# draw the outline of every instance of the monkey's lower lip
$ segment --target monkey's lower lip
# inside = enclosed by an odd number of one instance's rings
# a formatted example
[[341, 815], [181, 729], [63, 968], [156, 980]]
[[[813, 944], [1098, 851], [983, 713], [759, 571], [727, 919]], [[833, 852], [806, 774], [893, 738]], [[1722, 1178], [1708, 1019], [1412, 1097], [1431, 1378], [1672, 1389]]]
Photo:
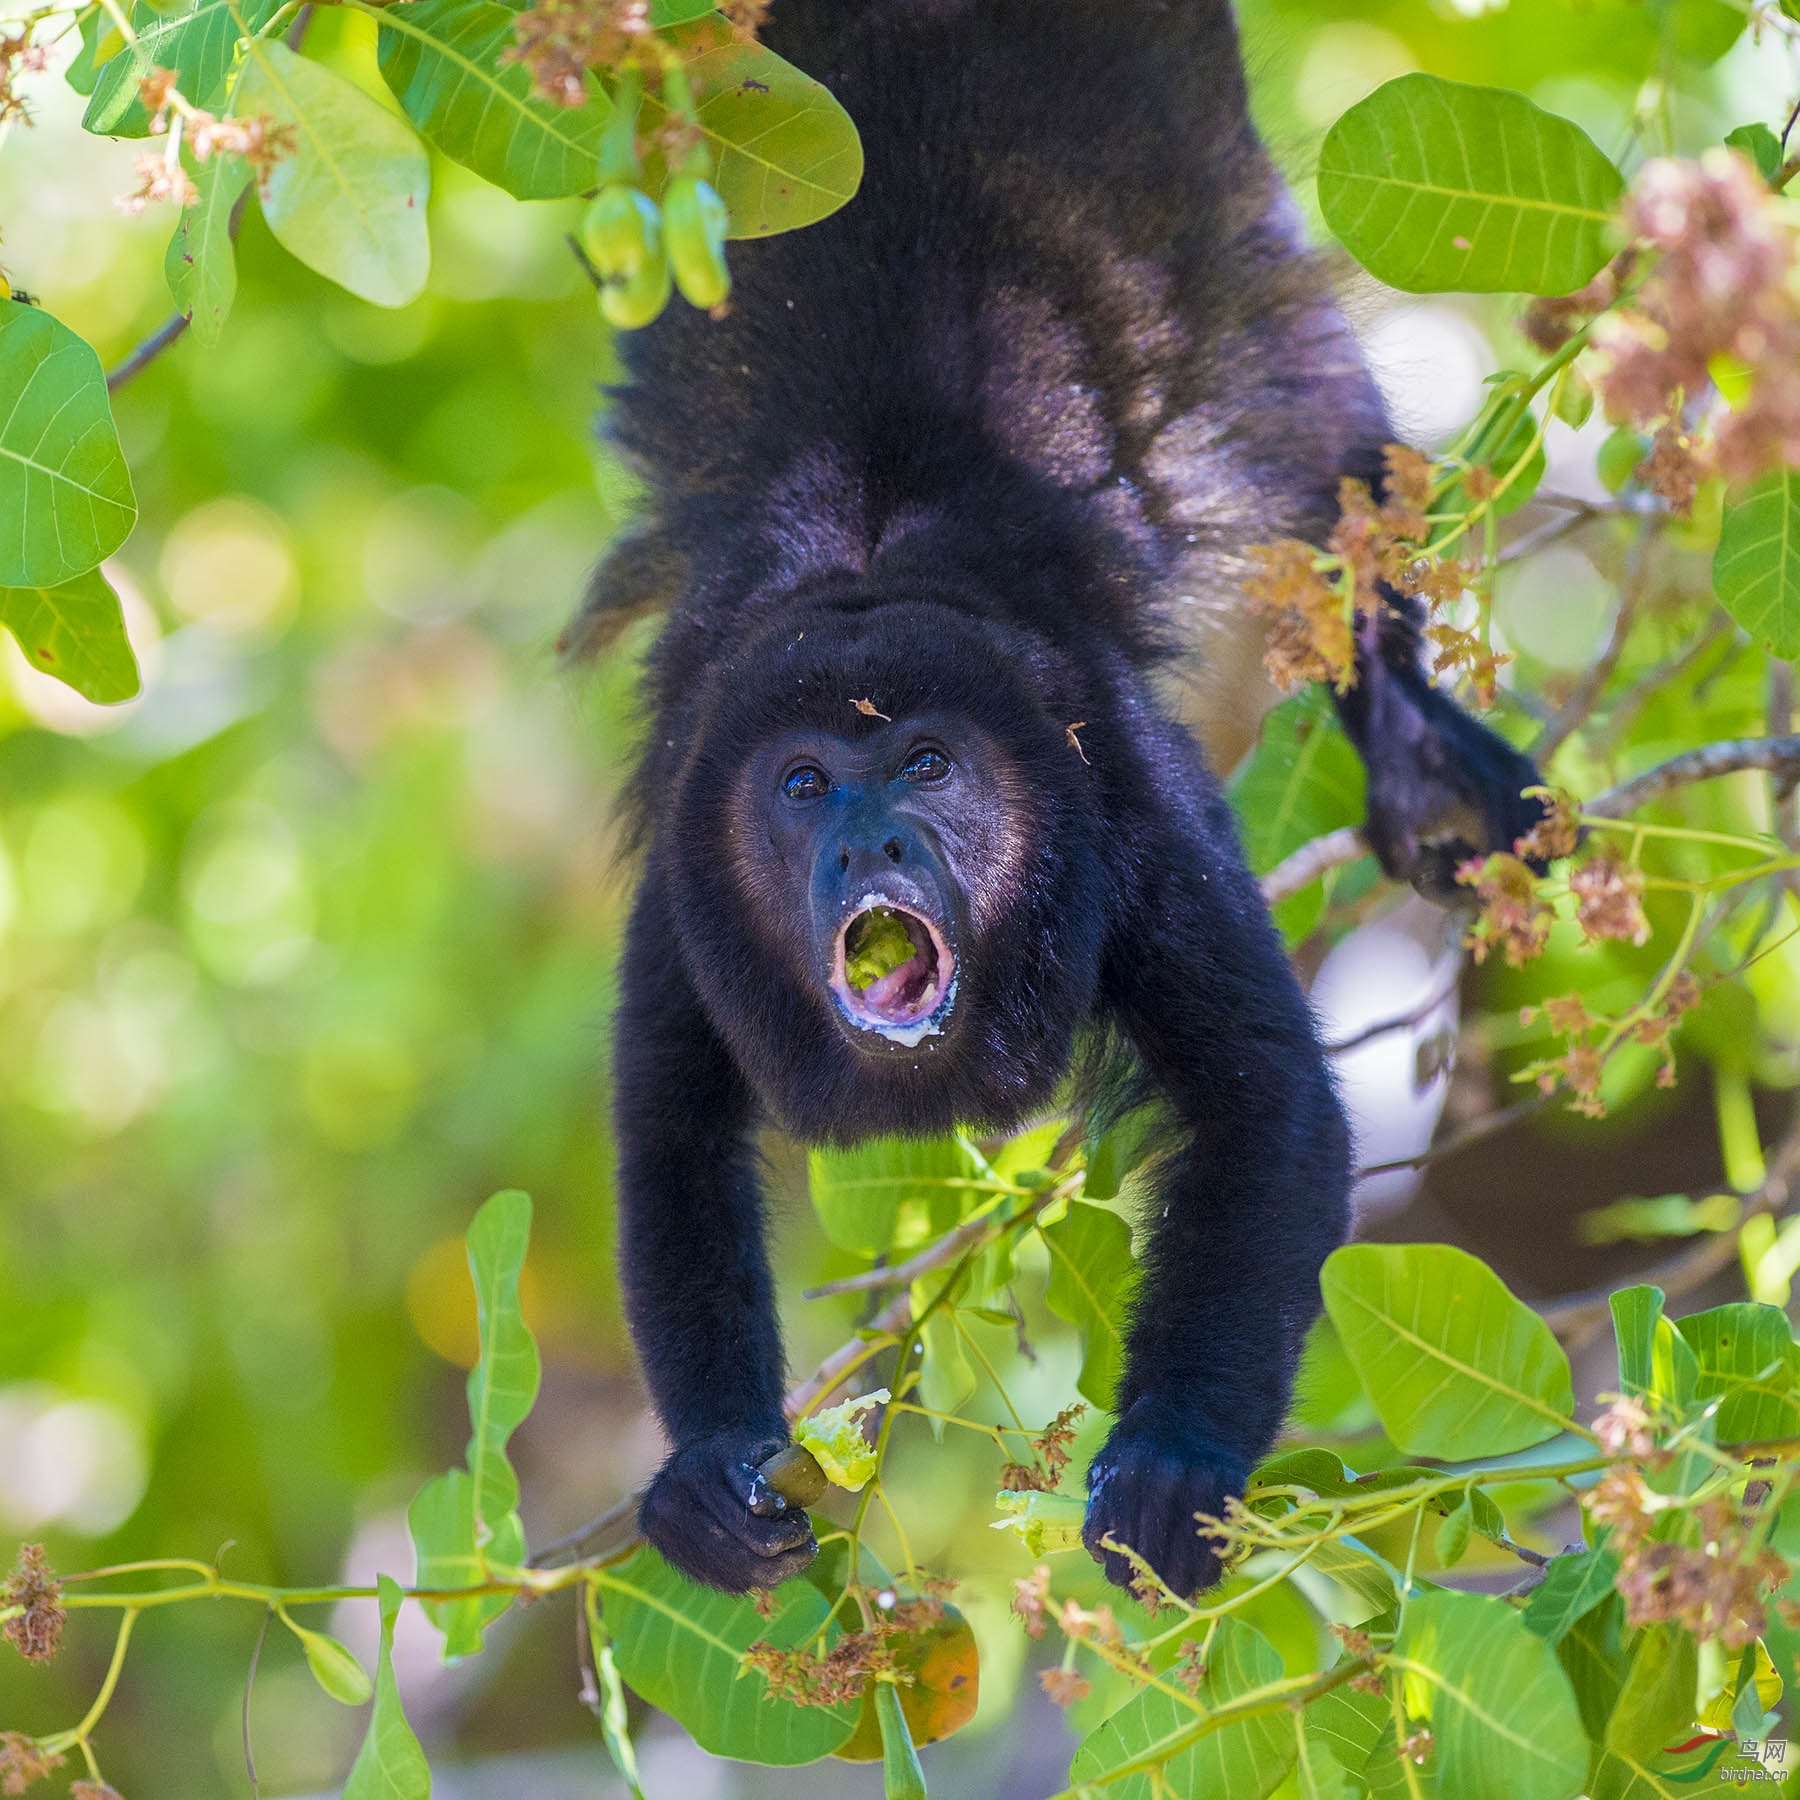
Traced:
[[[954, 995], [956, 960], [940, 928], [927, 917], [880, 895], [870, 894], [836, 934], [830, 985], [841, 1011], [852, 1024], [907, 1047], [942, 1029], [942, 1020]], [[845, 969], [854, 937], [874, 915], [889, 914], [905, 930], [913, 952], [906, 960], [858, 988], [852, 984]]]

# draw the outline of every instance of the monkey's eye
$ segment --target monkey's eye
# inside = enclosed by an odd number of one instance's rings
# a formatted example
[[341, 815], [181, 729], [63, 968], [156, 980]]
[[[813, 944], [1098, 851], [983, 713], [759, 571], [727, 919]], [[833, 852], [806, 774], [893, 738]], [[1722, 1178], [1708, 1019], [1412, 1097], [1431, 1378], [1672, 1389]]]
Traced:
[[782, 780], [782, 790], [788, 799], [795, 801], [805, 801], [824, 797], [830, 790], [830, 780], [823, 771], [812, 765], [803, 765], [788, 772]]
[[951, 764], [947, 756], [933, 748], [923, 748], [914, 752], [901, 770], [901, 778], [916, 784], [930, 784], [942, 781], [951, 773]]

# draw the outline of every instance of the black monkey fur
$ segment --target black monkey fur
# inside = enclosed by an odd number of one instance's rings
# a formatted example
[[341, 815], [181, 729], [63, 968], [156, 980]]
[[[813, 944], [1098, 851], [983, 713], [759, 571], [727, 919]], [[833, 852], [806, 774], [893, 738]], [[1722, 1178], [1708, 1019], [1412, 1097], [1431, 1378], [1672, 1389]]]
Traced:
[[[1342, 475], [1381, 484], [1384, 410], [1250, 121], [1226, 0], [777, 0], [767, 41], [830, 87], [859, 124], [868, 164], [857, 198], [819, 226], [733, 247], [734, 297], [719, 321], [680, 306], [622, 342], [629, 382], [615, 393], [609, 432], [648, 480], [648, 522], [601, 566], [571, 646], [593, 649], [635, 611], [668, 611], [648, 672], [652, 719], [636, 787], [647, 860], [625, 947], [615, 1060], [624, 1285], [631, 1328], [673, 1451], [641, 1506], [643, 1531], [677, 1568], [728, 1591], [775, 1585], [814, 1554], [807, 1518], [763, 1486], [754, 1466], [785, 1441], [782, 1350], [765, 1252], [753, 1133], [767, 1121], [811, 1143], [1016, 1123], [1053, 1100], [1082, 1033], [1109, 1030], [1127, 1041], [1180, 1131], [1154, 1194], [1115, 1427], [1090, 1469], [1086, 1541], [1116, 1581], [1131, 1571], [1100, 1539], [1131, 1543], [1178, 1592], [1198, 1592], [1219, 1573], [1192, 1515], [1220, 1509], [1278, 1433], [1323, 1258], [1346, 1234], [1349, 1137], [1312, 1021], [1192, 731], [1176, 675], [1213, 672], [1215, 710], [1254, 709], [1260, 629], [1240, 596], [1245, 545], [1329, 530]], [[1427, 683], [1415, 610], [1400, 601], [1362, 629], [1356, 679], [1339, 710], [1369, 769], [1369, 837], [1388, 872], [1442, 895], [1460, 855], [1507, 846], [1536, 820], [1532, 765]], [[873, 899], [910, 918], [914, 958], [885, 988], [845, 986], [844, 929]]]

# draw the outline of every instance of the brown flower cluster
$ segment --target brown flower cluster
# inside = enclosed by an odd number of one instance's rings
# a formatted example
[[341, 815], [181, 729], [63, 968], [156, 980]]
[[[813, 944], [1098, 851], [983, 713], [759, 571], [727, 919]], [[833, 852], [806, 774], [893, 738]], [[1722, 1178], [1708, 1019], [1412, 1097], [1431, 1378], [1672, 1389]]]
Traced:
[[1675, 1621], [1699, 1639], [1718, 1639], [1728, 1651], [1741, 1650], [1765, 1633], [1767, 1593], [1789, 1577], [1786, 1560], [1762, 1542], [1736, 1506], [1722, 1497], [1704, 1503], [1694, 1511], [1702, 1542], [1698, 1547], [1650, 1537], [1655, 1516], [1649, 1491], [1637, 1469], [1615, 1468], [1601, 1478], [1588, 1502], [1589, 1516], [1612, 1527], [1608, 1545], [1622, 1557], [1615, 1584], [1626, 1602], [1627, 1623], [1633, 1628], [1662, 1621]]
[[1479, 909], [1464, 941], [1479, 965], [1498, 947], [1511, 967], [1520, 968], [1543, 952], [1555, 917], [1550, 906], [1539, 895], [1536, 875], [1520, 857], [1507, 853], [1469, 859], [1456, 870], [1457, 882], [1474, 890]]
[[1011, 1610], [1022, 1619], [1027, 1635], [1038, 1639], [1044, 1635], [1048, 1621], [1050, 1570], [1046, 1564], [1038, 1564], [1031, 1575], [1014, 1581], [1015, 1592]]
[[1032, 1464], [1009, 1461], [1002, 1466], [999, 1483], [1003, 1491], [1055, 1491], [1070, 1459], [1077, 1423], [1087, 1410], [1086, 1403], [1077, 1401], [1061, 1411], [1031, 1443], [1040, 1461]]
[[590, 69], [617, 64], [650, 32], [648, 0], [534, 0], [515, 19], [515, 43], [503, 53], [502, 62], [524, 65], [531, 73], [535, 94], [570, 109], [584, 105], [588, 98], [586, 75]]
[[901, 1599], [888, 1590], [853, 1587], [848, 1592], [868, 1600], [873, 1623], [865, 1630], [844, 1633], [822, 1657], [804, 1646], [784, 1650], [760, 1640], [743, 1651], [743, 1666], [763, 1673], [771, 1694], [801, 1706], [831, 1706], [860, 1697], [869, 1679], [879, 1676], [910, 1685], [914, 1676], [899, 1666], [894, 1640], [937, 1623], [944, 1616], [944, 1597], [953, 1584], [929, 1579], [922, 1595]]
[[1544, 807], [1544, 814], [1530, 831], [1515, 841], [1514, 850], [1517, 856], [1528, 861], [1547, 864], [1573, 854], [1580, 841], [1579, 828], [1575, 819], [1575, 799], [1561, 789], [1526, 790], [1537, 793]]
[[[1478, 632], [1457, 627], [1437, 615], [1461, 596], [1473, 580], [1473, 567], [1459, 558], [1433, 554], [1425, 547], [1438, 472], [1430, 459], [1404, 445], [1385, 447], [1386, 477], [1380, 505], [1365, 482], [1345, 477], [1339, 488], [1339, 518], [1322, 551], [1292, 538], [1250, 549], [1249, 599], [1271, 620], [1265, 665], [1278, 686], [1288, 692], [1310, 681], [1330, 681], [1341, 694], [1354, 684], [1357, 633], [1382, 607], [1384, 586], [1423, 600], [1430, 618], [1424, 634], [1436, 650], [1432, 673], [1467, 675], [1482, 706], [1491, 704], [1497, 672], [1509, 658], [1495, 653]], [[1461, 480], [1472, 497], [1481, 498], [1485, 469], [1466, 471]]]
[[1040, 1684], [1056, 1705], [1065, 1708], [1087, 1697], [1091, 1690], [1091, 1683], [1087, 1677], [1072, 1669], [1060, 1668], [1042, 1671], [1039, 1677]]
[[1569, 872], [1569, 888], [1577, 903], [1577, 919], [1588, 942], [1619, 940], [1641, 945], [1648, 940], [1651, 928], [1642, 907], [1643, 875], [1636, 867], [1620, 864], [1616, 859], [1602, 854]]
[[54, 1576], [43, 1545], [23, 1544], [16, 1563], [0, 1592], [0, 1607], [23, 1609], [18, 1615], [7, 1620], [3, 1634], [27, 1660], [48, 1661], [58, 1648], [66, 1616], [61, 1600], [61, 1586]]
[[1726, 356], [1751, 374], [1750, 392], [1740, 406], [1715, 418], [1710, 460], [1726, 477], [1749, 478], [1781, 463], [1800, 464], [1800, 293], [1797, 288], [1796, 234], [1785, 206], [1770, 191], [1747, 157], [1716, 147], [1696, 160], [1659, 158], [1644, 165], [1626, 198], [1626, 230], [1661, 256], [1628, 307], [1601, 320], [1594, 335], [1601, 352], [1596, 384], [1610, 418], [1639, 427], [1669, 427], [1647, 463], [1659, 491], [1678, 499], [1701, 470], [1694, 446], [1681, 441], [1679, 423], [1683, 404], [1706, 390], [1712, 359]]
[[7, 32], [0, 32], [0, 127], [15, 119], [26, 125], [31, 122], [28, 105], [12, 86], [16, 75], [42, 72], [47, 66], [47, 52], [31, 41], [31, 28], [28, 23]]
[[[189, 104], [179, 92], [176, 72], [155, 66], [139, 82], [139, 100], [150, 116], [149, 133], [159, 136], [169, 133], [172, 119], [178, 118], [196, 162], [204, 164], [217, 154], [241, 156], [249, 166], [260, 189], [265, 189], [274, 167], [297, 148], [297, 129], [261, 114], [247, 118], [221, 117]], [[121, 210], [132, 215], [141, 214], [150, 205], [167, 201], [185, 207], [198, 200], [198, 191], [179, 158], [178, 145], [172, 143], [163, 151], [140, 154], [133, 165], [139, 186], [115, 202]]]
[[1668, 1462], [1671, 1453], [1658, 1449], [1652, 1416], [1639, 1398], [1626, 1394], [1611, 1397], [1611, 1403], [1593, 1420], [1593, 1430], [1601, 1448], [1610, 1455], [1628, 1455], [1640, 1462], [1655, 1464]]
[[47, 1754], [36, 1740], [16, 1732], [0, 1732], [0, 1794], [9, 1797], [22, 1795], [34, 1784], [49, 1777], [66, 1759], [59, 1753]]

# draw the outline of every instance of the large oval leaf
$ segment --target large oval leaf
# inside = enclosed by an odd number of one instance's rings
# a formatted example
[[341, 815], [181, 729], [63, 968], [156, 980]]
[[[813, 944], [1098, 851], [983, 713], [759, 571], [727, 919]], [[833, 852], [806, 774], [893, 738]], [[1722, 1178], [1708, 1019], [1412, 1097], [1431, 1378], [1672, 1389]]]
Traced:
[[135, 501], [97, 354], [79, 336], [38, 307], [0, 300], [0, 393], [7, 409], [0, 421], [0, 587], [54, 588], [95, 567], [123, 543], [136, 519]]
[[1389, 1435], [1406, 1452], [1452, 1460], [1507, 1454], [1546, 1440], [1569, 1426], [1573, 1400], [1569, 1362], [1546, 1325], [1478, 1259], [1452, 1246], [1353, 1244], [1331, 1253], [1320, 1278], [1327, 1311]]
[[[1260, 1800], [1282, 1782], [1298, 1751], [1291, 1716], [1284, 1710], [1254, 1715], [1206, 1729], [1207, 1715], [1283, 1678], [1283, 1662], [1273, 1646], [1252, 1628], [1227, 1615], [1219, 1619], [1207, 1653], [1205, 1672], [1190, 1704], [1158, 1689], [1147, 1689], [1108, 1718], [1081, 1745], [1069, 1770], [1072, 1784], [1106, 1782], [1104, 1792], [1114, 1800], [1150, 1800], [1155, 1793], [1179, 1794], [1183, 1800]], [[1162, 1786], [1153, 1786], [1152, 1769], [1163, 1771]]]
[[684, 1725], [700, 1746], [718, 1756], [786, 1767], [814, 1761], [839, 1749], [855, 1727], [860, 1701], [830, 1707], [802, 1707], [771, 1697], [761, 1672], [741, 1672], [741, 1652], [759, 1639], [782, 1649], [810, 1641], [824, 1627], [831, 1605], [808, 1581], [790, 1582], [774, 1593], [772, 1612], [765, 1618], [751, 1601], [703, 1588], [675, 1572], [653, 1551], [646, 1548], [621, 1568], [596, 1570], [620, 1671], [633, 1690]]
[[89, 131], [112, 136], [143, 137], [149, 133], [150, 117], [139, 97], [140, 81], [155, 67], [174, 71], [183, 95], [198, 105], [210, 104], [230, 70], [241, 38], [262, 28], [276, 13], [282, 0], [202, 0], [188, 8], [167, 13], [139, 0], [130, 17], [137, 38], [101, 65], [82, 123]]
[[379, 60], [383, 75], [420, 133], [448, 156], [520, 199], [554, 198], [579, 192], [595, 184], [597, 148], [611, 110], [592, 75], [588, 77], [590, 101], [578, 109], [565, 108], [534, 94], [530, 70], [519, 63], [502, 63], [501, 52], [511, 45], [519, 8], [496, 0], [414, 0], [404, 5], [362, 8], [379, 19]]
[[1471, 86], [1416, 72], [1388, 82], [1344, 114], [1329, 131], [1321, 150], [1317, 192], [1326, 223], [1363, 265], [1380, 280], [1407, 291], [1514, 291], [1544, 295], [1564, 295], [1589, 280], [1610, 256], [1623, 177], [1580, 128], [1508, 90]]
[[[715, 13], [673, 28], [668, 35], [686, 62], [698, 99], [698, 121], [717, 162], [714, 184], [727, 205], [731, 238], [759, 237], [799, 228], [833, 213], [853, 196], [863, 175], [862, 143], [848, 114], [822, 85], [758, 43], [740, 41], [727, 21]], [[646, 93], [642, 115], [644, 132], [653, 134], [666, 118], [659, 97]]]
[[1409, 1675], [1425, 1685], [1435, 1746], [1433, 1759], [1440, 1791], [1461, 1800], [1570, 1800], [1581, 1791], [1589, 1752], [1574, 1694], [1551, 1644], [1528, 1629], [1515, 1609], [1496, 1597], [1435, 1590], [1416, 1595], [1407, 1606], [1395, 1654]]
[[1800, 471], [1785, 470], [1760, 478], [1740, 497], [1726, 502], [1712, 571], [1715, 590], [1723, 607], [1737, 623], [1781, 657], [1800, 656]]
[[99, 570], [93, 570], [57, 587], [0, 587], [0, 622], [11, 631], [33, 667], [60, 679], [91, 702], [110, 705], [135, 697], [140, 687], [138, 667], [128, 639], [118, 598]]
[[423, 146], [407, 125], [342, 77], [274, 42], [253, 39], [235, 94], [234, 109], [241, 115], [265, 114], [295, 130], [296, 151], [276, 164], [262, 193], [263, 214], [276, 238], [300, 260], [361, 298], [386, 306], [404, 306], [422, 290], [430, 266], [426, 214], [430, 168]]
[[1779, 1439], [1800, 1435], [1800, 1351], [1785, 1313], [1773, 1305], [1739, 1302], [1715, 1307], [1679, 1320], [1677, 1328], [1694, 1353], [1698, 1368], [1694, 1394], [1701, 1401], [1723, 1396], [1715, 1421], [1717, 1439], [1727, 1444]]
[[868, 1140], [848, 1150], [819, 1149], [808, 1156], [809, 1188], [815, 1211], [828, 1238], [838, 1247], [871, 1257], [886, 1253], [892, 1244], [903, 1203], [922, 1201], [932, 1235], [956, 1225], [972, 1198], [968, 1185], [977, 1172], [967, 1152], [955, 1137], [934, 1139], [877, 1138]]

